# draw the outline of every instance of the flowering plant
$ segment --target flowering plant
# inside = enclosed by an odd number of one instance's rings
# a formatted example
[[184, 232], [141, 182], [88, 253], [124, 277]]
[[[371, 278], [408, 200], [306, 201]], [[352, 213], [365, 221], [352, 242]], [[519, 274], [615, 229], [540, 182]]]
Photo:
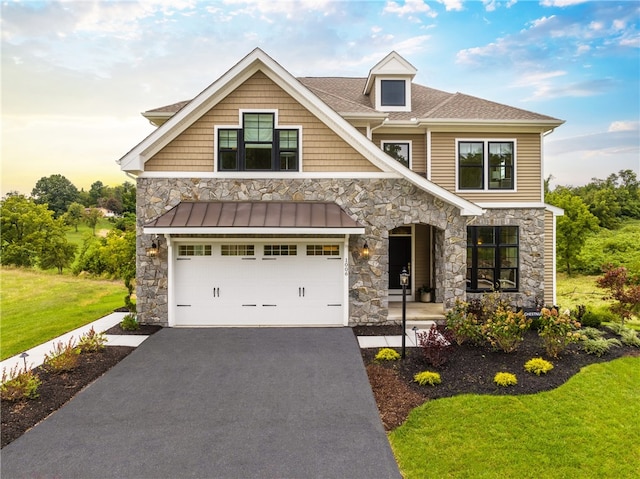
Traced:
[[571, 318], [569, 311], [560, 314], [556, 308], [542, 308], [541, 312], [539, 334], [542, 340], [548, 355], [555, 358], [570, 344], [581, 340], [583, 336], [577, 331], [582, 325], [578, 322]]

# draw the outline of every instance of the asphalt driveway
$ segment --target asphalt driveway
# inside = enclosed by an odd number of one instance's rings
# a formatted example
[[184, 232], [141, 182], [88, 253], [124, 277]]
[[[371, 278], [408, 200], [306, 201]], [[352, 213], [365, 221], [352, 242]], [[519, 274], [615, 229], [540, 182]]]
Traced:
[[32, 477], [97, 478], [326, 478], [353, 479], [400, 478], [399, 473], [379, 417], [360, 356], [357, 342], [350, 328], [230, 328], [194, 329], [165, 328], [148, 339], [135, 351], [56, 413], [2, 450], [2, 478]]

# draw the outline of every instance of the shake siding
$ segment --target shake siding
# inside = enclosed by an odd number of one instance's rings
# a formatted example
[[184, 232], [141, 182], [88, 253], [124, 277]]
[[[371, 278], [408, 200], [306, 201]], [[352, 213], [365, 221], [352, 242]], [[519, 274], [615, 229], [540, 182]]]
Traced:
[[426, 175], [426, 136], [423, 134], [410, 135], [406, 134], [394, 134], [396, 135], [380, 133], [382, 134], [373, 134], [373, 142], [377, 147], [381, 148], [381, 142], [384, 141], [411, 142], [411, 152], [412, 156], [411, 161], [413, 171], [422, 175]]
[[[473, 134], [439, 133], [433, 132], [431, 139], [432, 149], [431, 180], [435, 183], [468, 200], [476, 202], [542, 202], [541, 191], [541, 160], [540, 135], [536, 133], [502, 134], [493, 134], [481, 133]], [[465, 138], [485, 140], [498, 139], [515, 139], [517, 144], [516, 159], [516, 185], [517, 191], [498, 192], [492, 191], [476, 192], [456, 191], [456, 140]]]
[[144, 164], [147, 171], [214, 171], [214, 125], [239, 125], [239, 110], [264, 109], [278, 110], [278, 121], [280, 127], [289, 125], [302, 127], [302, 149], [303, 171], [310, 172], [345, 171], [356, 172], [380, 171], [319, 120], [261, 72], [257, 72], [250, 78]]
[[544, 277], [544, 298], [545, 304], [554, 304], [554, 297], [553, 285], [555, 284], [554, 269], [554, 259], [553, 255], [555, 239], [553, 233], [553, 213], [549, 211], [545, 211], [545, 226], [544, 249], [544, 266], [545, 270]]

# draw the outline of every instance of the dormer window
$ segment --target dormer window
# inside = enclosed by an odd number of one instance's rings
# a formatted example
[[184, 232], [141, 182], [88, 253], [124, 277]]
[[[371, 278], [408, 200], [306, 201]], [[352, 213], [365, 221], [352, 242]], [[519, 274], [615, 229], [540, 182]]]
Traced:
[[381, 106], [406, 106], [407, 103], [406, 98], [406, 80], [381, 80]]
[[389, 78], [379, 77], [375, 79], [375, 86], [376, 90], [375, 97], [375, 105], [377, 110], [385, 112], [404, 111], [411, 111], [411, 78]]

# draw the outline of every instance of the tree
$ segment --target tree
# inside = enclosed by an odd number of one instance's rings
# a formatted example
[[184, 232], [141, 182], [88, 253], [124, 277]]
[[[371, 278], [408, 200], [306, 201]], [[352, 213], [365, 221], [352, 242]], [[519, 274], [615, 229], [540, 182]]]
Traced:
[[99, 220], [102, 216], [102, 212], [96, 208], [88, 208], [90, 209], [84, 213], [84, 219], [88, 226], [92, 228], [94, 236], [95, 232], [96, 226]]
[[27, 198], [23, 195], [9, 195], [0, 202], [0, 226], [2, 233], [2, 241], [0, 245], [0, 263], [26, 267], [34, 266], [37, 262], [40, 253], [49, 233], [56, 228], [52, 212], [44, 205], [38, 205], [31, 199]]
[[53, 211], [56, 218], [64, 214], [67, 210], [69, 205], [79, 199], [79, 193], [76, 187], [66, 178], [59, 174], [55, 174], [48, 177], [42, 177], [36, 184], [31, 194], [37, 204], [43, 204], [48, 205], [48, 208]]
[[590, 213], [587, 207], [580, 197], [576, 196], [567, 188], [559, 187], [545, 196], [545, 202], [564, 209], [564, 216], [559, 217], [557, 223], [557, 235], [556, 244], [559, 264], [564, 264], [569, 275], [572, 275], [572, 268], [576, 263], [579, 255], [586, 241], [589, 232], [594, 232], [598, 230], [598, 221], [596, 217]]
[[42, 269], [57, 268], [59, 274], [62, 274], [64, 267], [70, 267], [74, 260], [77, 247], [69, 242], [65, 236], [62, 221], [58, 220], [55, 228], [50, 231], [42, 248], [39, 257], [39, 264]]
[[609, 290], [608, 298], [618, 302], [610, 307], [613, 312], [620, 314], [621, 318], [621, 324], [624, 325], [625, 319], [629, 319], [640, 311], [640, 282], [639, 278], [634, 278], [629, 275], [627, 270], [624, 266], [616, 267], [610, 264], [603, 267], [604, 275], [597, 279], [597, 285], [601, 288]]
[[84, 213], [85, 209], [83, 205], [79, 203], [75, 202], [70, 204], [66, 212], [63, 216], [64, 224], [75, 227], [75, 231], [78, 232], [78, 226], [84, 217]]
[[106, 191], [107, 187], [100, 181], [95, 181], [91, 186], [89, 192], [90, 206], [98, 206], [100, 199], [106, 196]]

